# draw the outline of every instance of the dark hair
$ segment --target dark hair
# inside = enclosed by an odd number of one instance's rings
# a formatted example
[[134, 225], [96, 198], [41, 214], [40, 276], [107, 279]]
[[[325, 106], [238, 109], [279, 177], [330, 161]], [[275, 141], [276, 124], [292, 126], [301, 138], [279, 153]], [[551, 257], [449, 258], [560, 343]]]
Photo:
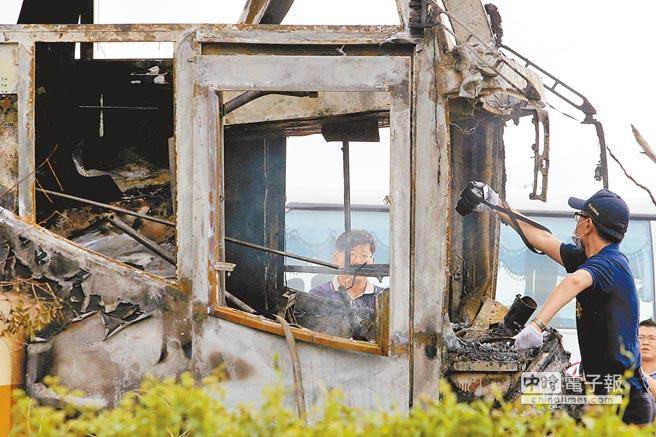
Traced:
[[650, 318], [651, 319], [646, 319], [640, 322], [639, 325], [639, 326], [644, 327], [651, 327], [656, 328], [656, 321]]
[[364, 244], [369, 244], [372, 255], [375, 251], [375, 242], [374, 238], [371, 233], [365, 230], [358, 230], [356, 229], [349, 232], [344, 232], [337, 237], [335, 244], [335, 250], [342, 251], [346, 250], [347, 242], [347, 237], [350, 241], [350, 246], [353, 247]]
[[620, 243], [623, 239], [624, 235], [621, 236], [621, 238], [616, 235], [611, 234], [604, 225], [598, 223], [591, 219], [591, 221], [597, 232], [601, 238], [610, 243]]

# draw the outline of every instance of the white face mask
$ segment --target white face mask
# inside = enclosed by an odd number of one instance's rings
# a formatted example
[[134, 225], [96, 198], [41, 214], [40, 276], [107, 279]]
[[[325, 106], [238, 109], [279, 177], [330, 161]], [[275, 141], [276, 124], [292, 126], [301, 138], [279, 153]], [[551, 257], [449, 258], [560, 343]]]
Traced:
[[580, 249], [583, 248], [582, 242], [581, 241], [581, 237], [576, 235], [577, 234], [573, 234], [571, 237], [572, 240], [576, 247]]
[[576, 234], [576, 230], [578, 227], [578, 222], [577, 225], [575, 228], [574, 233], [571, 237], [571, 238], [573, 242], [576, 246], [577, 248], [581, 249], [583, 248], [583, 244], [581, 240], [581, 238], [587, 234], [587, 233], [580, 236], [577, 236]]

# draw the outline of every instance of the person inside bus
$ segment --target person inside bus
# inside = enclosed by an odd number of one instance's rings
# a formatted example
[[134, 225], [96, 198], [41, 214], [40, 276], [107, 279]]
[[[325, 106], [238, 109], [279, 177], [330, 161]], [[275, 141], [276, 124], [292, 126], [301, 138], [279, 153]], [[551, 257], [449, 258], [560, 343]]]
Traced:
[[[606, 395], [609, 391], [608, 385], [593, 383], [599, 381], [622, 379], [625, 373], [633, 374], [625, 380], [630, 387], [629, 401], [622, 418], [625, 423], [640, 424], [650, 423], [654, 415], [654, 401], [642, 369], [638, 337], [639, 305], [635, 282], [628, 260], [619, 247], [629, 226], [630, 214], [627, 204], [616, 194], [603, 188], [587, 200], [571, 197], [567, 204], [576, 211], [574, 215], [573, 245], [564, 243], [548, 231], [518, 220], [518, 225], [529, 244], [563, 266], [568, 274], [551, 292], [534, 319], [515, 337], [514, 347], [519, 350], [541, 347], [543, 343], [543, 334], [552, 318], [571, 300], [576, 299], [577, 334], [581, 353], [581, 365], [587, 382], [594, 387], [595, 395]], [[487, 185], [480, 182], [470, 182], [463, 192], [463, 200], [477, 205], [468, 205], [469, 210], [484, 211], [495, 211], [503, 222], [514, 227], [514, 222], [508, 214], [494, 208], [504, 208], [498, 194]]]
[[646, 376], [652, 395], [656, 397], [656, 322], [652, 319], [646, 319], [639, 323], [639, 338], [641, 358], [641, 366]]
[[[383, 289], [375, 285], [364, 276], [348, 274], [341, 274], [335, 276], [332, 280], [310, 290], [309, 294], [340, 302], [347, 302], [354, 306], [373, 310], [375, 306], [376, 296], [382, 293]], [[375, 249], [375, 242], [373, 236], [367, 230], [351, 230], [350, 233], [344, 232], [337, 237], [331, 261], [342, 269], [346, 267], [346, 262], [345, 252], [350, 241], [350, 265], [356, 268], [364, 264], [373, 264]]]

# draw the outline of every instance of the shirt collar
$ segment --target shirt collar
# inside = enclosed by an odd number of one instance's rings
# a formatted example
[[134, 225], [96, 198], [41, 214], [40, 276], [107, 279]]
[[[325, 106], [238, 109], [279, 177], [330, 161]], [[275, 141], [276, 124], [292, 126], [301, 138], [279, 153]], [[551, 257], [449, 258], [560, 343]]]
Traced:
[[[367, 284], [363, 293], [359, 296], [354, 299], [356, 299], [366, 294], [373, 294], [375, 293], [375, 289], [374, 284], [367, 280]], [[338, 281], [338, 276], [334, 276], [334, 277], [331, 282], [331, 284], [333, 292], [337, 292], [338, 288], [339, 290], [340, 285]]]
[[599, 253], [603, 252], [604, 251], [619, 251], [619, 243], [610, 243], [602, 248], [602, 249]]

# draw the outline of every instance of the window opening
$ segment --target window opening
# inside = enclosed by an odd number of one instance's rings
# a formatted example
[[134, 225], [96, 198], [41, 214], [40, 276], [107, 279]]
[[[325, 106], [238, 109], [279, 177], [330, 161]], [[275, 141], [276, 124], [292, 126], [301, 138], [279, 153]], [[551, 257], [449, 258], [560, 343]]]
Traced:
[[[321, 114], [316, 107], [329, 101], [348, 101], [349, 93], [304, 93], [266, 96], [229, 111], [236, 99], [246, 98], [247, 93], [227, 93], [223, 94], [222, 112], [226, 114], [224, 158], [226, 261], [237, 265], [226, 280], [227, 304], [241, 309], [232, 296], [262, 314], [279, 314], [295, 325], [332, 336], [375, 343], [379, 341], [379, 318], [389, 316], [389, 208], [385, 202], [390, 192], [390, 165], [389, 98], [385, 93], [358, 93], [382, 106], [378, 112], [353, 113], [292, 120], [286, 119], [275, 120], [276, 114], [262, 113], [261, 108], [276, 108], [281, 117], [291, 98], [300, 112], [307, 111]], [[281, 256], [233, 243], [235, 239], [285, 251], [298, 256]]]
[[[505, 305], [510, 305], [516, 294], [528, 295], [535, 299], [539, 306], [543, 304], [551, 290], [567, 275], [564, 268], [546, 257], [532, 253], [526, 248], [517, 234], [510, 227], [502, 226], [499, 250], [499, 264], [496, 300]], [[635, 279], [639, 298], [640, 320], [652, 317], [654, 313], [653, 309], [655, 288], [654, 277], [654, 263], [652, 243], [649, 221], [634, 219], [621, 244], [622, 251], [626, 254]], [[569, 241], [574, 225], [573, 213], [565, 213], [557, 217], [550, 216], [530, 215], [531, 218], [545, 225], [562, 241]], [[576, 329], [575, 304], [573, 300], [561, 310], [553, 320], [552, 324], [555, 328]]]
[[[36, 172], [37, 206], [37, 220], [41, 225], [87, 249], [98, 252], [115, 260], [164, 278], [174, 279], [176, 275], [175, 258], [176, 249], [173, 196], [175, 180], [170, 174], [176, 153], [173, 142], [173, 67], [171, 59], [93, 60], [75, 59], [73, 43], [38, 43], [36, 47], [36, 96], [35, 101], [36, 165], [44, 164]], [[159, 221], [148, 220], [122, 213], [122, 209], [156, 217]], [[108, 204], [115, 209], [110, 210], [103, 204]]]

